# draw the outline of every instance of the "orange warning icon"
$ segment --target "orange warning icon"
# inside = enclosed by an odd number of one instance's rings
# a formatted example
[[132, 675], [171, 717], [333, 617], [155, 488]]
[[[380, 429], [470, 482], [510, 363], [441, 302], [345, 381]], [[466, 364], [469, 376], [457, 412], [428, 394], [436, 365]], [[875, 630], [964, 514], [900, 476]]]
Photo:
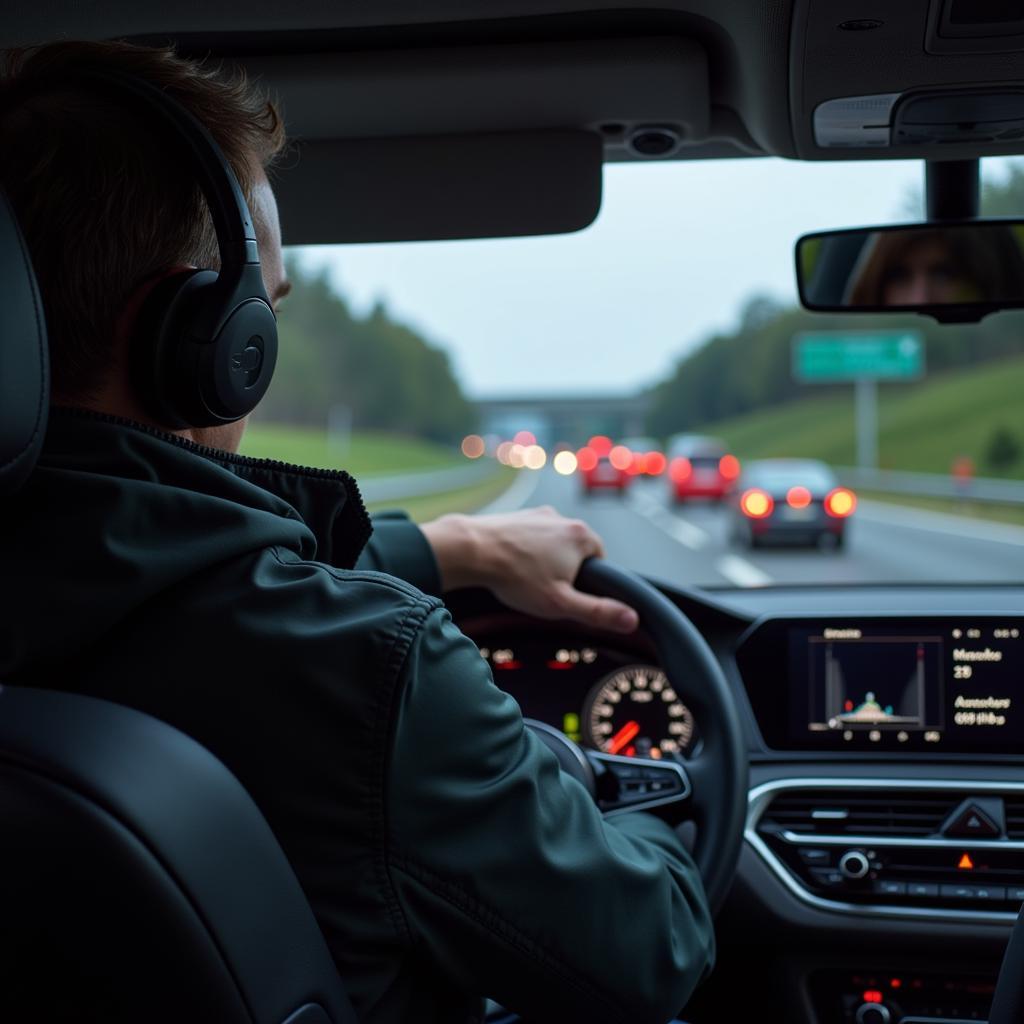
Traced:
[[974, 868], [974, 864], [968, 853], [965, 852], [960, 859], [958, 866], [959, 869], [970, 870]]

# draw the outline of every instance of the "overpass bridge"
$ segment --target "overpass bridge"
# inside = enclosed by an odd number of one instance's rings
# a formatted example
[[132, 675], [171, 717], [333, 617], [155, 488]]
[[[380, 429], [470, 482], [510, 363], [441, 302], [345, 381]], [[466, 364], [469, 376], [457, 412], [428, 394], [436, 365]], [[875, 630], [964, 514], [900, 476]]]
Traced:
[[541, 394], [486, 397], [476, 400], [481, 432], [510, 437], [520, 430], [532, 431], [542, 445], [549, 446], [562, 442], [581, 444], [593, 434], [605, 434], [614, 438], [644, 435], [650, 400], [649, 394]]

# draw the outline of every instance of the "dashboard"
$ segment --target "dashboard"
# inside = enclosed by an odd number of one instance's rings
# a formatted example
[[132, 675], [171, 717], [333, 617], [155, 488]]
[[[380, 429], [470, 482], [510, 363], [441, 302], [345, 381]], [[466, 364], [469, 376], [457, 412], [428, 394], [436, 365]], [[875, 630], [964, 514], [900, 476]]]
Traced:
[[[733, 890], [718, 920], [719, 967], [687, 1013], [692, 1020], [737, 1019], [740, 1013], [797, 1024], [857, 1024], [914, 1015], [983, 1020], [1009, 931], [1024, 900], [1024, 691], [1024, 587], [785, 587], [718, 592], [659, 585], [701, 631], [724, 671], [746, 732], [750, 777], [744, 848]], [[645, 636], [618, 637], [571, 624], [527, 619], [478, 594], [464, 603], [450, 602], [456, 620], [490, 662], [496, 683], [517, 699], [525, 717], [538, 718], [585, 746], [621, 754], [684, 760], [700, 746], [700, 725], [661, 668]], [[768, 997], [779, 1014], [763, 1012]]]

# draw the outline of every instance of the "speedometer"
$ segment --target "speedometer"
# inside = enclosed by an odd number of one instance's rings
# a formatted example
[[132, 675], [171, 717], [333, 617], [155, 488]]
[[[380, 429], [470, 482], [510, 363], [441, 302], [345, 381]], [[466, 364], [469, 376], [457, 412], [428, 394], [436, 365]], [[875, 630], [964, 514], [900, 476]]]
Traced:
[[680, 701], [664, 673], [658, 668], [642, 665], [623, 667], [600, 681], [588, 695], [584, 711], [585, 735], [593, 747], [604, 752], [629, 756], [660, 758], [664, 755], [686, 754], [694, 740], [694, 719], [686, 705]]

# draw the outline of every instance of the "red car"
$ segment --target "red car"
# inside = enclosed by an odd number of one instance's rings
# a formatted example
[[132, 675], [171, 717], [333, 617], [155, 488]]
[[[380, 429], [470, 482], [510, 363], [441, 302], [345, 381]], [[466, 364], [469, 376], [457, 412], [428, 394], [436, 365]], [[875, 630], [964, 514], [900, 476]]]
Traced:
[[597, 436], [590, 439], [587, 445], [577, 453], [577, 463], [585, 495], [589, 495], [598, 490], [613, 490], [620, 494], [625, 494], [635, 474], [631, 472], [634, 462], [633, 453], [624, 445], [614, 445], [608, 437]]
[[670, 442], [668, 470], [672, 497], [677, 503], [693, 498], [704, 498], [722, 500], [730, 494], [740, 473], [740, 461], [729, 452], [724, 442], [714, 438], [697, 435], [679, 435]]

